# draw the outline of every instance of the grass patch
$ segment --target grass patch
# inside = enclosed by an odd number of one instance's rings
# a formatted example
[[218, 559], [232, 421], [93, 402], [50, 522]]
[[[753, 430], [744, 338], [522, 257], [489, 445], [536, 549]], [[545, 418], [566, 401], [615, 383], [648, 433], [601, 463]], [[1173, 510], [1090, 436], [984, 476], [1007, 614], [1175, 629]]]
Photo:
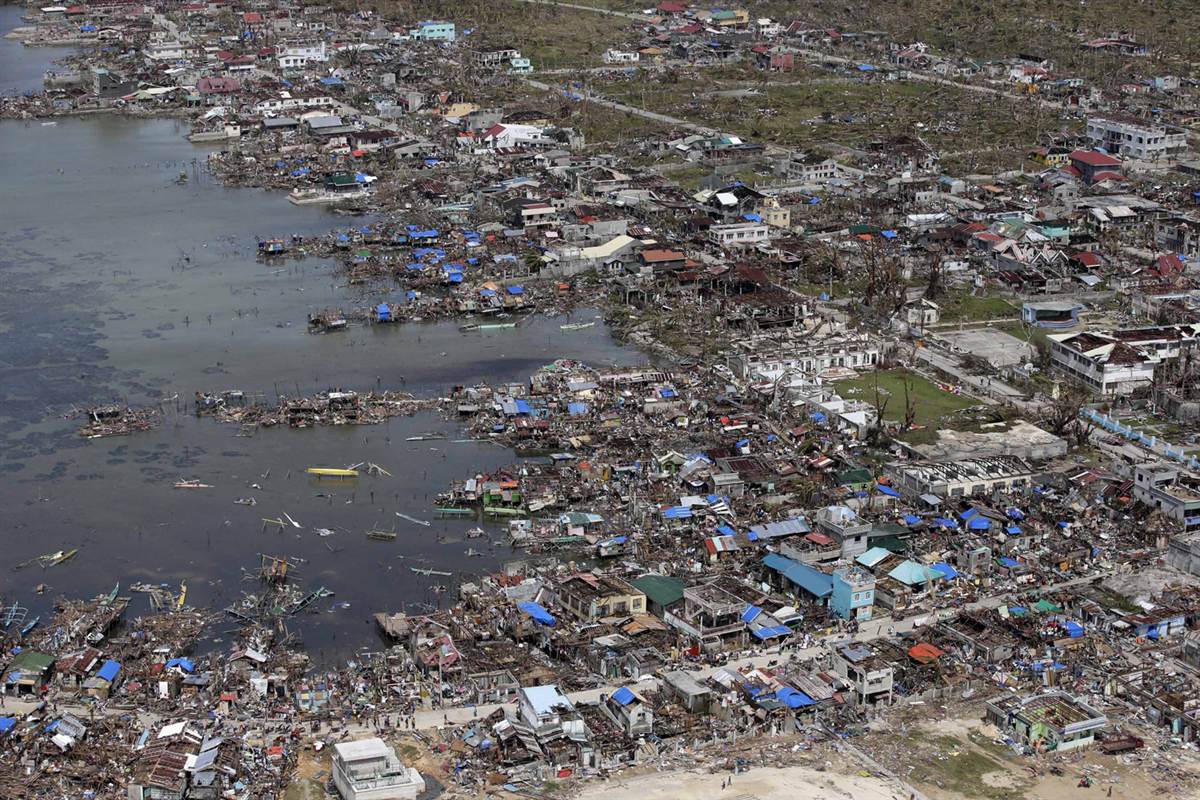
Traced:
[[968, 295], [961, 295], [954, 297], [949, 297], [938, 300], [941, 307], [941, 318], [943, 322], [978, 321], [1010, 317], [1018, 313], [1018, 309], [1005, 298]]
[[837, 381], [833, 385], [843, 398], [861, 400], [874, 404], [877, 379], [881, 400], [887, 398], [887, 404], [883, 412], [884, 419], [899, 422], [903, 419], [905, 403], [904, 397], [906, 381], [910, 398], [915, 407], [915, 424], [927, 427], [938, 425], [947, 417], [961, 410], [977, 404], [974, 399], [946, 392], [924, 377], [904, 369], [874, 371], [852, 379]]

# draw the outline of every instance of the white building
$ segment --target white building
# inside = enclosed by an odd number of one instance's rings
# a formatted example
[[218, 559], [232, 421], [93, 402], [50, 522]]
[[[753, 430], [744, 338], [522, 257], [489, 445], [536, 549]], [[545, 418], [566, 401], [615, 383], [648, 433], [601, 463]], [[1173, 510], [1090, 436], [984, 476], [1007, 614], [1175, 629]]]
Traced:
[[335, 744], [332, 766], [334, 783], [343, 800], [412, 800], [425, 791], [425, 782], [416, 768], [403, 766], [393, 749], [378, 737], [364, 740]]
[[1161, 462], [1135, 465], [1134, 497], [1140, 502], [1179, 522], [1187, 533], [1200, 531], [1200, 493], [1195, 488], [1200, 482], [1179, 466]]
[[764, 341], [755, 345], [752, 352], [737, 353], [729, 357], [729, 366], [741, 379], [755, 383], [767, 382], [774, 384], [788, 373], [812, 375], [834, 368], [864, 368], [876, 366], [882, 357], [883, 342], [877, 337], [862, 333], [837, 333], [821, 339], [807, 338], [796, 341]]
[[834, 647], [831, 656], [833, 672], [849, 684], [858, 703], [862, 704], [889, 703], [892, 699], [894, 680], [894, 672], [892, 666], [865, 644], [855, 642]]
[[1132, 117], [1111, 115], [1090, 117], [1087, 123], [1087, 135], [1093, 146], [1103, 148], [1109, 153], [1141, 159], [1154, 160], [1185, 152], [1187, 148], [1186, 133]]
[[257, 113], [261, 114], [273, 112], [284, 112], [305, 109], [322, 109], [334, 106], [335, 102], [332, 97], [320, 95], [316, 96], [294, 96], [287, 92], [281, 92], [279, 97], [266, 99], [255, 104], [254, 108]]
[[297, 69], [302, 68], [310, 62], [325, 63], [330, 58], [324, 41], [314, 44], [301, 44], [284, 46], [278, 50], [277, 59], [280, 69]]
[[640, 53], [636, 51], [621, 51], [614, 49], [608, 49], [603, 55], [603, 61], [607, 64], [614, 64], [637, 63], [640, 59]]
[[787, 175], [789, 179], [806, 183], [821, 183], [837, 178], [839, 173], [839, 165], [833, 158], [824, 158], [811, 154], [801, 154], [797, 153], [787, 162]]
[[742, 245], [753, 245], [769, 241], [770, 228], [767, 224], [752, 222], [713, 225], [708, 231], [709, 240], [723, 247]]
[[950, 462], [911, 463], [899, 469], [898, 481], [915, 494], [942, 497], [957, 497], [982, 495], [995, 490], [1021, 490], [1029, 487], [1034, 476], [1032, 468], [1023, 460], [1014, 456], [996, 456]]
[[1138, 388], [1152, 383], [1156, 367], [1162, 362], [1179, 358], [1186, 352], [1195, 350], [1200, 334], [1200, 324], [1183, 324], [1118, 330], [1107, 332], [1091, 331], [1050, 335], [1052, 365], [1057, 370], [1102, 395], [1128, 394]]

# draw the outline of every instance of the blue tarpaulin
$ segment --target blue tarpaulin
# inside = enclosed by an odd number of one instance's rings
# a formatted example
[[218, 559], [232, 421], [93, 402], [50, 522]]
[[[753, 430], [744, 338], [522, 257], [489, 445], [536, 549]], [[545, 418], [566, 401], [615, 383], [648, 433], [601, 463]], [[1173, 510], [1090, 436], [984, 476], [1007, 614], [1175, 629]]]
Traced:
[[623, 706], [626, 706], [635, 701], [636, 697], [632, 691], [626, 687], [621, 687], [612, 694], [612, 699], [619, 704]]
[[666, 519], [687, 519], [692, 517], [692, 512], [690, 508], [685, 506], [669, 507], [662, 511], [662, 516]]
[[899, 492], [890, 486], [881, 484], [877, 484], [878, 491], [887, 496], [898, 498], [901, 496]]
[[114, 682], [121, 669], [120, 664], [112, 660], [107, 660], [97, 673], [98, 677], [110, 683]]
[[955, 520], [947, 518], [938, 517], [934, 519], [934, 522], [940, 526], [948, 528], [957, 528], [958, 524]]
[[818, 411], [814, 412], [810, 415], [813, 421], [820, 423], [824, 423], [826, 420], [826, 415], [822, 412]]
[[12, 731], [16, 724], [16, 719], [13, 717], [4, 717], [0, 719], [0, 733], [7, 733]]
[[790, 708], [797, 708], [815, 705], [815, 701], [806, 694], [797, 690], [787, 687], [783, 687], [775, 692], [775, 698], [782, 702]]
[[968, 520], [979, 513], [977, 509], [972, 507], [965, 510], [958, 515], [963, 520]]
[[910, 514], [906, 514], [903, 518], [904, 523], [907, 525], [911, 525], [918, 524], [921, 520], [920, 518], [914, 515]]
[[959, 577], [959, 572], [951, 565], [946, 562], [938, 562], [933, 565], [933, 569], [943, 574], [947, 580], [953, 580]]
[[533, 602], [522, 602], [517, 604], [520, 611], [528, 615], [536, 622], [541, 625], [553, 627], [556, 623], [555, 617], [541, 605]]
[[991, 526], [991, 521], [985, 517], [975, 517], [970, 520], [967, 527], [972, 530], [988, 530]]
[[717, 531], [720, 535], [727, 536], [736, 536], [736, 531], [731, 526], [727, 525], [721, 525], [717, 527]]
[[748, 605], [741, 616], [743, 622], [748, 623], [752, 622], [756, 618], [764, 611], [759, 607], [752, 605]]
[[568, 414], [571, 416], [579, 416], [586, 415], [589, 411], [589, 405], [584, 402], [573, 402], [568, 404]]
[[791, 630], [785, 626], [773, 626], [759, 629], [752, 631], [756, 638], [764, 641], [773, 638], [783, 637], [790, 635]]
[[524, 291], [523, 286], [517, 285], [507, 287], [507, 291], [509, 295], [518, 296], [523, 295]]
[[1014, 568], [1019, 566], [1019, 562], [1009, 557], [1001, 557], [999, 560], [1002, 565], [1008, 568]]
[[391, 314], [389, 305], [385, 303], [381, 303], [376, 308], [377, 319], [381, 322], [387, 322], [391, 320]]
[[1010, 535], [1019, 535], [1022, 533], [1022, 529], [1018, 526], [1014, 525], [1007, 526], [1006, 532]]
[[165, 665], [168, 669], [177, 667], [183, 671], [189, 673], [194, 672], [195, 667], [193, 662], [189, 659], [185, 658], [177, 658], [169, 660]]
[[1014, 507], [1007, 510], [1007, 515], [1011, 518], [1015, 520], [1021, 520], [1025, 518], [1025, 513], [1019, 508]]
[[1084, 627], [1079, 623], [1072, 621], [1066, 621], [1061, 623], [1071, 638], [1079, 638], [1083, 636], [1085, 632]]

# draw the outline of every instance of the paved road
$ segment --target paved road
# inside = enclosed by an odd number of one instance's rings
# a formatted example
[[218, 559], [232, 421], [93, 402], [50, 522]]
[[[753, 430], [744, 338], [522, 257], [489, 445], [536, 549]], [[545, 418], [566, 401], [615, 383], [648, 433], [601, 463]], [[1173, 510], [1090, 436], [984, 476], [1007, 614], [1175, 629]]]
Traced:
[[[581, 94], [587, 102], [636, 115], [654, 121], [687, 129], [708, 136], [717, 135], [717, 130], [681, 119], [601, 98], [589, 92], [582, 92]], [[544, 91], [557, 91], [557, 87], [533, 79], [525, 78], [524, 82], [531, 87]], [[522, 0], [526, 2], [538, 2], [538, 0]]]

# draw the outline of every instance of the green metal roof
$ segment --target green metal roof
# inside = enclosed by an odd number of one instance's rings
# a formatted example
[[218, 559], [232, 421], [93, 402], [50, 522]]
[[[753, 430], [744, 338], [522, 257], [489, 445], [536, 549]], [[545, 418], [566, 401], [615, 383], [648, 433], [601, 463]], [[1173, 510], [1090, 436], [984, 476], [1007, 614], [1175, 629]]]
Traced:
[[647, 596], [648, 600], [662, 606], [666, 606], [678, 601], [682, 598], [685, 584], [676, 578], [653, 574], [640, 577], [630, 582]]

